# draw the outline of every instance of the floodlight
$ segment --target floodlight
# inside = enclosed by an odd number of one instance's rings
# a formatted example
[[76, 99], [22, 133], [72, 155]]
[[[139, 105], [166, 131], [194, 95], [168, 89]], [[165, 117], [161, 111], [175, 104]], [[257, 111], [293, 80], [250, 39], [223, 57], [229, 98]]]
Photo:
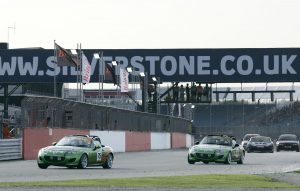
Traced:
[[132, 67], [127, 67], [127, 72], [132, 73], [133, 69], [132, 71]]
[[112, 61], [112, 65], [115, 66], [117, 66], [117, 61]]
[[140, 75], [141, 77], [145, 77], [145, 73], [143, 72], [141, 72]]
[[195, 105], [192, 105], [191, 108], [194, 109], [195, 107]]
[[100, 55], [98, 53], [94, 53], [93, 55], [95, 59], [98, 59], [96, 60], [100, 59]]
[[71, 53], [74, 55], [77, 55], [77, 50], [73, 49], [71, 49]]
[[157, 81], [156, 77], [152, 77], [152, 79], [155, 83]]

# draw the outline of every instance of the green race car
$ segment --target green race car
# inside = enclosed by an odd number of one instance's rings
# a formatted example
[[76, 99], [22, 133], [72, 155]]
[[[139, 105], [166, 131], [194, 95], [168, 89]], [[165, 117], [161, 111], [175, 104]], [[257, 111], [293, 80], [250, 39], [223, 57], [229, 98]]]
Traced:
[[66, 136], [62, 138], [58, 143], [54, 143], [50, 146], [40, 149], [38, 154], [37, 163], [39, 168], [44, 169], [51, 165], [56, 166], [65, 166], [69, 168], [73, 168], [76, 167], [82, 169], [86, 168], [87, 166], [96, 165], [104, 166], [102, 167], [108, 169], [112, 168], [113, 161], [114, 157], [113, 151], [111, 147], [102, 145], [99, 136], [77, 135], [72, 135], [70, 136]]
[[209, 135], [204, 137], [200, 143], [199, 142], [197, 143], [189, 149], [188, 155], [187, 159], [189, 164], [193, 164], [196, 162], [202, 162], [206, 164], [210, 162], [218, 162], [222, 163], [229, 164], [232, 162], [236, 162], [239, 164], [243, 164], [245, 153], [244, 149], [239, 146], [232, 138], [232, 137], [224, 135]]

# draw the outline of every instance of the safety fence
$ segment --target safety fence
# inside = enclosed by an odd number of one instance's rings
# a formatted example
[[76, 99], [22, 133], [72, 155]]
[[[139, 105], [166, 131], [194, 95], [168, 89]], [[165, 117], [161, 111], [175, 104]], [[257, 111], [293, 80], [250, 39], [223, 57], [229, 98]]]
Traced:
[[0, 139], [0, 160], [8, 160], [21, 159], [22, 157], [22, 139]]

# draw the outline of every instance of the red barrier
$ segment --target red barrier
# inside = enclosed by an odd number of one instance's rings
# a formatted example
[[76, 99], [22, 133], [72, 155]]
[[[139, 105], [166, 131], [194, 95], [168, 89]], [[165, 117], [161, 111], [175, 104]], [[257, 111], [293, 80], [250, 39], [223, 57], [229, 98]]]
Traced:
[[171, 135], [172, 145], [171, 143], [171, 148], [186, 148], [186, 134], [182, 133], [172, 133]]
[[151, 149], [151, 133], [149, 132], [132, 132], [126, 131], [125, 136], [125, 152], [132, 151], [146, 151]]
[[46, 128], [24, 128], [23, 135], [23, 159], [26, 160], [31, 160], [36, 159], [38, 152], [40, 148], [48, 146], [52, 144], [52, 142], [56, 142], [60, 140], [63, 137], [67, 135], [73, 135], [78, 134], [87, 135], [89, 134], [89, 130], [81, 130], [61, 129], [51, 129], [53, 130]]

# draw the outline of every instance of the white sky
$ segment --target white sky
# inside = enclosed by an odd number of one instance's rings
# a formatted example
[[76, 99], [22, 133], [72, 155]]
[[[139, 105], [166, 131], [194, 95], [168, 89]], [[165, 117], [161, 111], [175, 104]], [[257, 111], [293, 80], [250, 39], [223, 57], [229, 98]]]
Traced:
[[[219, 48], [268, 47], [300, 47], [300, 0], [147, 0], [28, 0], [0, 0], [0, 41], [7, 42], [9, 32], [11, 48], [30, 47], [36, 47], [53, 48], [53, 40], [57, 41], [60, 45], [66, 48], [75, 48], [77, 43], [82, 43], [83, 48], [111, 48], [115, 49], [122, 48]], [[16, 26], [15, 34], [13, 29], [7, 29], [12, 26]]]
[[[28, 0], [0, 0], [0, 42], [7, 42], [9, 36], [10, 48], [36, 47], [53, 48], [54, 39], [65, 48], [76, 48], [76, 43], [82, 43], [82, 49], [95, 49], [110, 48], [114, 49], [139, 48], [244, 48], [277, 47], [300, 47], [300, 0], [147, 0]], [[16, 30], [9, 28], [15, 26]]]

